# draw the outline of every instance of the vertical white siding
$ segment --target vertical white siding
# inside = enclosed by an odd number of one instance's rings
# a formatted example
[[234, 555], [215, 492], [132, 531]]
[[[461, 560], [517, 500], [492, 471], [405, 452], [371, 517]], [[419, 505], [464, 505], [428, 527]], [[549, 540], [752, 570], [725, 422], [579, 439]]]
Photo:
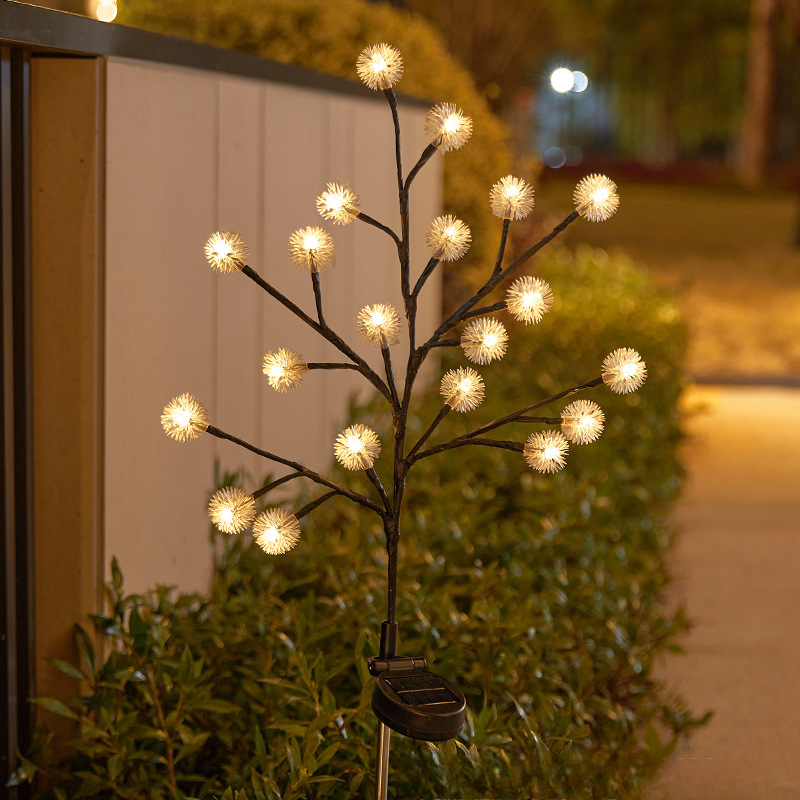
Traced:
[[[292, 265], [286, 252], [290, 233], [307, 225], [322, 225], [334, 235], [338, 265], [321, 276], [326, 320], [377, 368], [382, 366], [379, 352], [369, 352], [356, 335], [355, 316], [366, 303], [391, 302], [401, 310], [395, 246], [384, 233], [357, 221], [344, 228], [321, 221], [314, 203], [328, 181], [351, 182], [362, 196], [364, 212], [398, 229], [392, 122], [388, 108], [372, 100], [121, 59], [109, 59], [107, 80], [106, 443], [105, 552], [119, 557], [129, 590], [140, 591], [162, 582], [191, 589], [205, 586], [211, 563], [206, 505], [213, 487], [215, 458], [224, 470], [247, 470], [246, 488], [256, 488], [265, 473], [280, 471], [229, 443], [206, 437], [181, 445], [169, 440], [159, 428], [160, 410], [171, 397], [188, 390], [208, 407], [213, 425], [323, 472], [331, 464], [333, 439], [352, 393], [370, 386], [352, 371], [311, 372], [297, 390], [280, 395], [269, 388], [259, 366], [264, 352], [281, 346], [295, 348], [309, 361], [342, 361], [336, 350], [240, 274], [215, 275], [206, 265], [201, 249], [209, 233], [218, 228], [236, 229], [249, 241], [251, 266], [313, 316], [315, 309], [310, 277]], [[440, 209], [441, 166], [437, 158], [415, 182], [412, 260], [414, 274], [427, 262], [423, 230]], [[424, 149], [424, 109], [401, 107], [406, 173]], [[419, 315], [423, 332], [435, 324], [441, 298], [434, 282]], [[398, 349], [392, 354], [398, 367], [406, 356]]]

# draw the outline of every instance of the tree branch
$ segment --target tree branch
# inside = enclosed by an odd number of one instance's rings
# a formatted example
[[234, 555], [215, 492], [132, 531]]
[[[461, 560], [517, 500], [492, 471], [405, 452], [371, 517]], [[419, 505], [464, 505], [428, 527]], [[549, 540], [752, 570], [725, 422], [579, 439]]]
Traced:
[[541, 407], [557, 401], [585, 389], [596, 387], [604, 382], [601, 376], [580, 385], [561, 392], [524, 408], [520, 409], [494, 421], [486, 424], [471, 432], [466, 434], [462, 438], [471, 438], [482, 434], [502, 426], [510, 422], [517, 421], [529, 412]]
[[365, 470], [365, 471], [369, 479], [377, 489], [388, 515], [392, 515], [393, 511], [391, 503], [385, 490], [373, 466]]
[[479, 438], [464, 439], [463, 436], [446, 443], [441, 444], [420, 453], [413, 459], [412, 464], [422, 459], [448, 450], [470, 445], [486, 446], [522, 452], [524, 448], [524, 444], [519, 442], [503, 440], [498, 440]]
[[440, 258], [431, 258], [423, 271], [417, 281], [411, 295], [414, 299], [417, 297], [428, 278], [432, 273], [440, 262]]
[[390, 392], [386, 385], [361, 356], [360, 356], [348, 345], [326, 324], [322, 324], [312, 319], [293, 302], [265, 280], [249, 266], [244, 264], [241, 271], [249, 278], [324, 338], [332, 344], [345, 355], [358, 365], [358, 371], [384, 395], [391, 404], [392, 400]]
[[311, 277], [313, 289], [314, 290], [315, 302], [319, 324], [324, 327], [328, 327], [324, 319], [322, 305], [322, 300], [319, 272], [312, 272]]
[[425, 432], [420, 438], [409, 453], [405, 460], [409, 461], [412, 460], [419, 449], [434, 431], [439, 424], [452, 409], [449, 405], [445, 404], [434, 419], [431, 424]]
[[384, 225], [373, 218], [360, 211], [356, 214], [356, 218], [381, 230], [389, 235], [399, 247], [400, 243], [400, 239], [392, 229]]
[[573, 211], [548, 234], [531, 247], [504, 270], [494, 273], [486, 282], [483, 287], [448, 318], [434, 333], [429, 341], [435, 341], [464, 319], [472, 307], [526, 262], [537, 252], [563, 231], [567, 226], [579, 217], [578, 211]]
[[385, 518], [385, 512], [376, 504], [364, 496], [343, 487], [327, 479], [297, 462], [289, 460], [259, 448], [214, 426], [209, 425], [207, 429], [208, 433], [218, 438], [230, 441], [250, 451], [267, 459], [287, 466], [294, 470], [302, 476], [336, 491], [340, 494], [357, 503], [376, 512], [381, 518]]
[[295, 518], [299, 520], [324, 503], [328, 500], [340, 494], [338, 491], [331, 491], [310, 502], [294, 513]]
[[440, 148], [436, 144], [432, 143], [426, 147], [416, 165], [412, 169], [405, 181], [404, 188], [408, 190], [413, 180], [422, 168]]

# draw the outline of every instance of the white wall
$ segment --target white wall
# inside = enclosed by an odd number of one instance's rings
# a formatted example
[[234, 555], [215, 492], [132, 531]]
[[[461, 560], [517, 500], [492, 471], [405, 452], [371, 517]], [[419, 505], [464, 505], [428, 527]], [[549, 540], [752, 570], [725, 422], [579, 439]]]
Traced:
[[[259, 366], [264, 352], [283, 346], [297, 350], [309, 361], [342, 361], [339, 353], [241, 274], [217, 275], [206, 265], [202, 248], [210, 232], [224, 227], [239, 231], [250, 245], [249, 264], [313, 316], [314, 302], [309, 275], [290, 264], [286, 246], [292, 231], [311, 224], [324, 226], [334, 236], [338, 266], [321, 274], [326, 320], [377, 368], [381, 355], [360, 342], [354, 320], [366, 303], [390, 302], [402, 311], [395, 246], [385, 234], [358, 221], [344, 228], [320, 220], [314, 204], [327, 181], [350, 182], [359, 190], [364, 212], [398, 230], [392, 122], [388, 106], [369, 96], [340, 95], [187, 69], [113, 58], [107, 64], [106, 283], [105, 560], [118, 556], [130, 591], [141, 591], [161, 583], [197, 590], [207, 584], [211, 562], [206, 505], [214, 486], [215, 458], [225, 470], [246, 469], [251, 475], [242, 488], [256, 489], [265, 472], [282, 473], [234, 445], [206, 436], [182, 445], [167, 438], [160, 429], [160, 411], [172, 397], [185, 391], [195, 394], [208, 408], [213, 425], [323, 473], [331, 464], [333, 440], [342, 423], [350, 393], [370, 386], [352, 371], [311, 372], [299, 388], [280, 396], [268, 386]], [[423, 230], [441, 208], [441, 160], [434, 158], [413, 184], [412, 279], [428, 260]], [[400, 105], [406, 173], [426, 146], [423, 108]], [[419, 314], [420, 337], [437, 324], [441, 289], [433, 279]], [[313, 536], [313, 514], [304, 524], [305, 535]], [[392, 351], [397, 364], [406, 358], [399, 346]]]

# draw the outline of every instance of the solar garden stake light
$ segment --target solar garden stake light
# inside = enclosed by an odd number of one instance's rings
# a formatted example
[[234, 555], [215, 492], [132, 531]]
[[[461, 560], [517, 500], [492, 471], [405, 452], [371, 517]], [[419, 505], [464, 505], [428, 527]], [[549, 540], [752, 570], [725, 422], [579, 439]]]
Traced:
[[[372, 706], [378, 720], [376, 780], [378, 799], [387, 797], [390, 729], [421, 740], [436, 741], [457, 737], [465, 718], [465, 697], [454, 685], [428, 670], [422, 657], [399, 657], [396, 611], [398, 548], [405, 482], [412, 468], [421, 460], [468, 445], [519, 451], [531, 468], [547, 474], [564, 468], [570, 444], [583, 445], [596, 440], [603, 430], [604, 415], [597, 403], [581, 398], [563, 406], [555, 416], [535, 416], [533, 411], [558, 404], [575, 393], [605, 384], [613, 392], [628, 393], [642, 386], [647, 370], [637, 351], [620, 347], [605, 358], [599, 376], [519, 409], [457, 437], [423, 449], [426, 442], [450, 412], [468, 413], [482, 403], [487, 388], [480, 374], [469, 365], [450, 370], [441, 379], [442, 408], [416, 442], [407, 444], [407, 422], [416, 380], [427, 356], [437, 347], [461, 347], [467, 360], [479, 366], [504, 357], [509, 337], [506, 328], [494, 315], [503, 310], [524, 324], [536, 324], [552, 306], [552, 292], [546, 282], [534, 276], [519, 276], [507, 288], [505, 298], [482, 308], [478, 303], [516, 274], [531, 257], [579, 217], [596, 223], [610, 218], [620, 203], [613, 181], [595, 174], [582, 179], [574, 191], [575, 210], [549, 233], [505, 267], [504, 255], [511, 223], [529, 216], [534, 204], [533, 190], [525, 180], [504, 176], [492, 187], [489, 200], [494, 214], [503, 219], [497, 256], [482, 286], [422, 343], [416, 341], [417, 302], [426, 282], [441, 262], [460, 259], [470, 246], [471, 232], [464, 222], [446, 214], [429, 224], [426, 239], [432, 257], [412, 284], [409, 256], [409, 190], [416, 175], [434, 154], [462, 148], [472, 133], [472, 121], [453, 105], [444, 102], [429, 111], [424, 125], [431, 142], [405, 177], [401, 163], [398, 106], [393, 87], [404, 73], [401, 54], [386, 43], [366, 47], [357, 60], [357, 73], [368, 88], [385, 93], [393, 117], [400, 225], [399, 233], [361, 211], [358, 193], [349, 185], [329, 183], [316, 202], [322, 218], [342, 226], [358, 220], [380, 229], [393, 240], [397, 250], [405, 332], [397, 309], [377, 299], [359, 312], [356, 322], [363, 343], [380, 349], [384, 369], [381, 375], [325, 321], [320, 272], [334, 267], [334, 241], [327, 231], [314, 225], [297, 230], [289, 239], [289, 256], [296, 266], [309, 271], [317, 317], [310, 316], [246, 264], [247, 248], [240, 235], [226, 230], [212, 234], [204, 250], [212, 269], [222, 273], [241, 272], [339, 351], [343, 360], [330, 363], [307, 363], [299, 353], [284, 347], [265, 353], [262, 369], [271, 388], [278, 392], [290, 391], [314, 370], [348, 369], [358, 372], [383, 396], [392, 418], [394, 434], [389, 456], [393, 465], [392, 484], [387, 492], [373, 467], [383, 445], [372, 428], [357, 422], [341, 432], [333, 444], [334, 457], [346, 470], [365, 471], [375, 490], [366, 495], [333, 481], [298, 462], [256, 446], [210, 424], [201, 402], [187, 393], [174, 398], [164, 409], [161, 422], [166, 434], [181, 442], [205, 433], [233, 442], [289, 470], [288, 474], [249, 494], [235, 486], [218, 490], [209, 501], [209, 513], [215, 527], [235, 535], [251, 527], [256, 540], [266, 553], [277, 556], [293, 548], [300, 536], [300, 521], [324, 502], [342, 497], [377, 515], [382, 520], [387, 552], [387, 616], [382, 625], [379, 656], [370, 660], [370, 672], [376, 677]], [[325, 489], [321, 495], [292, 514], [277, 506], [258, 511], [257, 502], [280, 485], [302, 477]], [[531, 434], [524, 443], [486, 435], [514, 421], [550, 427]], [[396, 381], [390, 351], [404, 333], [408, 337], [409, 353], [402, 385]]]

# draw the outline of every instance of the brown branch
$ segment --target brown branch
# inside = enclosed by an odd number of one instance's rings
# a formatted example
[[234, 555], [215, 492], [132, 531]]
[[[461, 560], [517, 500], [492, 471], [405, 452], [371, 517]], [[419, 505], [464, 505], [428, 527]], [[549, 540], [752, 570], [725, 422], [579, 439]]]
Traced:
[[358, 366], [358, 371], [392, 403], [390, 391], [386, 385], [361, 356], [360, 356], [348, 345], [326, 324], [322, 324], [314, 320], [282, 293], [266, 281], [254, 270], [249, 266], [244, 264], [241, 271], [249, 278], [324, 338], [332, 344]]
[[248, 450], [269, 460], [288, 466], [304, 477], [334, 490], [338, 493], [359, 504], [374, 511], [384, 519], [386, 513], [376, 504], [363, 495], [345, 488], [327, 479], [297, 462], [282, 457], [259, 448], [239, 438], [227, 433], [216, 427], [209, 425], [207, 429], [208, 433], [218, 438], [230, 441]]

